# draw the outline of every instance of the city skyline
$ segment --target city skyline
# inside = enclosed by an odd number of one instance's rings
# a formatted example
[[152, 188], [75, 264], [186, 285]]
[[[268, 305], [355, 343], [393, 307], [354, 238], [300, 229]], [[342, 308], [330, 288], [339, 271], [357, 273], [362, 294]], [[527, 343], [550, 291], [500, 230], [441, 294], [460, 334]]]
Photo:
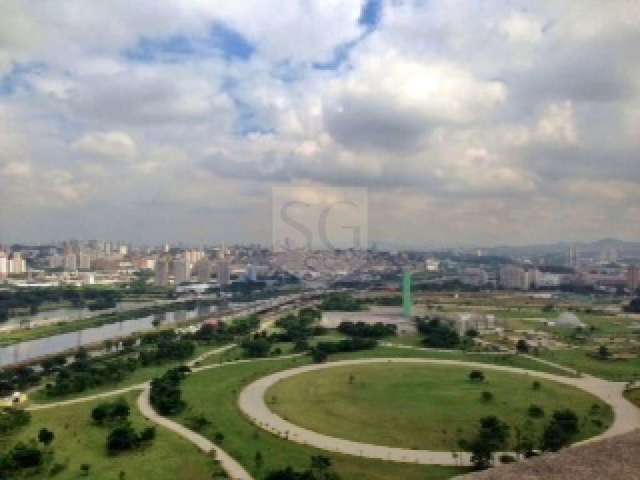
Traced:
[[590, 241], [603, 238], [640, 239], [638, 150], [640, 134], [639, 8], [627, 1], [543, 2], [382, 1], [374, 0], [290, 2], [278, 6], [278, 18], [272, 18], [272, 3], [147, 2], [88, 5], [78, 1], [42, 2], [36, 7], [12, 0], [2, 6], [0, 52], [0, 243], [35, 243], [46, 239], [85, 238], [120, 238], [139, 243], [271, 242], [271, 188], [296, 184], [300, 189], [362, 187], [368, 189], [369, 241], [401, 246], [438, 247], [516, 245]]

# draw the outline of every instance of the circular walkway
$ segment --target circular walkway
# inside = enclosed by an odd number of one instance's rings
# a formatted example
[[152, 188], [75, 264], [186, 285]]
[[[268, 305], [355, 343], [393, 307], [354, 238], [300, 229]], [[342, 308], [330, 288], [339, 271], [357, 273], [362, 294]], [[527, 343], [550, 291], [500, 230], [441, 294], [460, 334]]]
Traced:
[[625, 382], [612, 382], [589, 376], [579, 378], [565, 377], [548, 373], [490, 364], [462, 361], [419, 358], [372, 358], [368, 359], [349, 360], [307, 365], [274, 373], [249, 384], [240, 394], [238, 402], [240, 410], [258, 426], [288, 440], [333, 452], [383, 460], [409, 463], [447, 465], [470, 465], [469, 454], [464, 452], [450, 452], [396, 448], [351, 441], [322, 434], [300, 427], [285, 420], [271, 411], [265, 403], [265, 394], [270, 387], [284, 379], [307, 372], [342, 366], [388, 363], [429, 364], [458, 366], [515, 373], [549, 380], [579, 388], [594, 395], [610, 405], [614, 413], [614, 421], [610, 428], [602, 434], [580, 442], [581, 444], [632, 431], [640, 426], [640, 410], [623, 397]]

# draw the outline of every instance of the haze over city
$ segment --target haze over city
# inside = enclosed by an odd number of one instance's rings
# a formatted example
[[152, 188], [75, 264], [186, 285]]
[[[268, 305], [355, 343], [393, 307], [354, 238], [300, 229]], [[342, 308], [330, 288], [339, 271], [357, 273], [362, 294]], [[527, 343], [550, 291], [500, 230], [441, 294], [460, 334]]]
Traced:
[[634, 1], [529, 2], [401, 1], [363, 0], [266, 2], [113, 2], [43, 1], [36, 5], [10, 0], [3, 2], [0, 27], [0, 241], [33, 243], [74, 238], [106, 238], [140, 242], [270, 242], [271, 187], [294, 184], [302, 188], [355, 186], [369, 189], [369, 240], [411, 246], [485, 245], [588, 241], [609, 237], [638, 240], [640, 104], [640, 9]]

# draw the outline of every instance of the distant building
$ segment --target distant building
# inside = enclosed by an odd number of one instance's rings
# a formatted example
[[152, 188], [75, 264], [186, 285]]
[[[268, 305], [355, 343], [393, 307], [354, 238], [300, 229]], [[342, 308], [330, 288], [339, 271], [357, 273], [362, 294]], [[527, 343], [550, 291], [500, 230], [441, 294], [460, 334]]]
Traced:
[[255, 282], [257, 279], [257, 271], [256, 267], [252, 264], [248, 264], [246, 270], [246, 278], [248, 281]]
[[463, 284], [473, 286], [479, 287], [485, 285], [489, 282], [489, 276], [487, 272], [483, 269], [479, 268], [465, 268], [462, 274], [461, 280]]
[[577, 265], [577, 248], [574, 246], [570, 246], [568, 252], [568, 265], [571, 267], [576, 267]]
[[91, 270], [91, 259], [92, 261], [91, 255], [84, 253], [79, 253], [78, 256], [78, 268], [81, 270]]
[[156, 261], [155, 268], [155, 286], [168, 286], [169, 282], [169, 260], [166, 258], [161, 258]]
[[500, 270], [500, 283], [502, 287], [506, 289], [523, 290], [528, 290], [531, 285], [533, 277], [533, 271], [530, 272], [521, 267], [513, 265], [505, 265]]
[[177, 285], [190, 281], [190, 267], [185, 257], [180, 259], [176, 259], [173, 263], [173, 269], [174, 281], [175, 285]]
[[22, 255], [18, 252], [14, 252], [11, 257], [9, 261], [8, 268], [10, 274], [22, 274], [27, 272], [26, 264], [26, 260], [22, 258]]
[[440, 261], [436, 259], [432, 258], [430, 258], [425, 261], [425, 270], [428, 272], [438, 272], [440, 269]]
[[218, 283], [222, 286], [226, 286], [230, 284], [231, 280], [231, 271], [230, 266], [228, 262], [224, 260], [217, 261], [217, 271]]
[[0, 279], [4, 280], [8, 277], [9, 269], [8, 258], [5, 252], [0, 251]]
[[632, 290], [636, 290], [640, 288], [640, 266], [636, 265], [628, 267], [627, 272], [627, 287]]
[[205, 257], [200, 259], [195, 263], [194, 268], [194, 272], [197, 277], [198, 281], [205, 283], [210, 281], [212, 267], [211, 269], [211, 263], [208, 258]]
[[77, 256], [73, 253], [67, 253], [64, 257], [63, 262], [63, 266], [65, 271], [76, 271], [77, 269]]

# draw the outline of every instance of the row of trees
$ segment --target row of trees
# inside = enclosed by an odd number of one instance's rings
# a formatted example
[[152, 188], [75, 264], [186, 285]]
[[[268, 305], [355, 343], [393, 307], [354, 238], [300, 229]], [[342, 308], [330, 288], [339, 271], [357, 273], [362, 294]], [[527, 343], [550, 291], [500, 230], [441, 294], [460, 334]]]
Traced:
[[76, 307], [81, 307], [87, 304], [97, 309], [104, 308], [112, 308], [107, 305], [114, 305], [122, 296], [121, 292], [115, 289], [109, 288], [85, 286], [87, 287], [54, 287], [31, 289], [19, 289], [0, 293], [0, 321], [6, 320], [12, 310], [21, 309], [27, 309], [33, 314], [37, 313], [40, 307], [46, 303], [70, 303]]
[[364, 302], [353, 298], [352, 296], [344, 293], [333, 293], [324, 297], [319, 308], [324, 311], [360, 311], [365, 309]]
[[378, 338], [382, 338], [397, 335], [397, 326], [392, 324], [385, 324], [381, 322], [372, 325], [361, 322], [350, 322], [341, 322], [337, 329], [339, 332], [349, 336], [355, 337]]
[[325, 362], [331, 354], [350, 352], [372, 349], [377, 346], [377, 340], [368, 338], [355, 337], [334, 342], [320, 342], [311, 349], [311, 354], [314, 361], [318, 363]]
[[195, 352], [195, 343], [176, 334], [173, 330], [168, 330], [151, 334], [144, 335], [141, 339], [139, 347], [134, 351], [135, 339], [127, 343], [124, 351], [114, 356], [109, 356], [102, 358], [91, 358], [85, 349], [80, 349], [76, 354], [73, 361], [67, 365], [65, 357], [58, 357], [48, 360], [46, 365], [42, 365], [46, 372], [54, 375], [52, 382], [47, 384], [45, 390], [48, 396], [57, 397], [82, 392], [88, 389], [122, 381], [138, 368], [153, 365], [160, 365], [169, 361], [189, 359]]

